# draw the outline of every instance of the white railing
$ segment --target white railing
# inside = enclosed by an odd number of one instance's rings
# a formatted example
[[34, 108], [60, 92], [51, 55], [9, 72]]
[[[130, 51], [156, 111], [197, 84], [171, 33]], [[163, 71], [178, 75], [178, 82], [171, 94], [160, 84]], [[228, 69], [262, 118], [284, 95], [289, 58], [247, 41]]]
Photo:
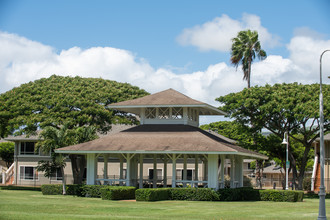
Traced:
[[311, 191], [314, 191], [315, 180], [316, 178], [316, 174], [318, 166], [318, 155], [316, 155], [315, 158], [313, 167], [313, 171], [311, 179]]
[[[2, 173], [2, 184], [7, 184], [13, 176], [14, 174], [14, 162], [7, 170], [7, 171]], [[8, 183], [11, 184], [13, 183]]]

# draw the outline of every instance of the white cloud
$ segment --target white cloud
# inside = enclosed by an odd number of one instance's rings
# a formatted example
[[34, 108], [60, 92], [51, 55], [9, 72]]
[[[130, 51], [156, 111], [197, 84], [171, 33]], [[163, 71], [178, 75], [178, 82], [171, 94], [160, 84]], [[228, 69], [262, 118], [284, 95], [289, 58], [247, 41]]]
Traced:
[[[195, 99], [217, 106], [220, 104], [214, 98], [233, 92], [241, 91], [248, 84], [242, 80], [243, 75], [239, 67], [237, 70], [223, 62], [211, 65], [205, 70], [182, 74], [176, 74], [172, 68], [163, 68], [155, 69], [145, 60], [137, 57], [129, 51], [110, 47], [94, 47], [87, 49], [75, 47], [57, 53], [52, 47], [12, 34], [0, 32], [0, 45], [4, 46], [0, 51], [0, 93], [10, 90], [15, 86], [44, 77], [48, 77], [54, 74], [66, 76], [100, 77], [121, 82], [127, 82], [140, 87], [152, 93], [171, 88], [175, 89]], [[263, 61], [253, 63], [252, 68], [252, 85], [260, 85], [289, 82], [311, 83], [318, 82], [319, 66], [319, 56], [323, 50], [330, 47], [330, 40], [319, 40], [306, 36], [293, 36], [287, 47], [290, 54], [289, 58], [284, 58], [280, 56], [270, 55]], [[330, 82], [326, 77], [330, 74], [330, 59], [330, 52], [323, 57], [324, 83]]]
[[183, 30], [181, 34], [177, 37], [177, 41], [182, 45], [192, 45], [198, 47], [202, 51], [206, 51], [213, 50], [225, 52], [230, 50], [232, 44], [231, 39], [237, 36], [237, 33], [242, 30], [250, 29], [253, 30], [257, 30], [259, 34], [259, 38], [261, 45], [265, 48], [273, 47], [279, 44], [277, 37], [270, 34], [266, 28], [261, 25], [260, 17], [250, 14], [243, 14], [241, 21], [235, 20], [224, 14], [220, 17], [217, 17], [212, 20], [200, 25], [195, 26], [191, 28], [187, 28]]

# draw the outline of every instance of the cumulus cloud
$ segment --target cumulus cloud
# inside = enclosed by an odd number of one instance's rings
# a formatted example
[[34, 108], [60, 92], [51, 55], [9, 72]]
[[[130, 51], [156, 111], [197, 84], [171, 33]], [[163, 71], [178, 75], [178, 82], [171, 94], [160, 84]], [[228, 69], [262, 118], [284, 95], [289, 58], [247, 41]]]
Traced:
[[[84, 49], [74, 47], [67, 50], [57, 51], [51, 47], [14, 34], [0, 32], [0, 44], [2, 48], [0, 52], [0, 94], [24, 83], [55, 74], [65, 76], [99, 77], [112, 80], [131, 83], [152, 93], [171, 88], [175, 89], [195, 99], [217, 106], [219, 105], [214, 98], [233, 92], [241, 91], [248, 84], [242, 80], [243, 74], [240, 68], [237, 69], [223, 62], [209, 65], [207, 69], [184, 74], [176, 74], [174, 68], [163, 68], [155, 69], [145, 60], [126, 50], [108, 47], [95, 47]], [[319, 64], [319, 56], [323, 50], [330, 47], [330, 40], [321, 40], [303, 35], [295, 35], [287, 46], [290, 55], [287, 59], [280, 56], [270, 55], [263, 61], [255, 62], [252, 66], [252, 85], [260, 85], [289, 82], [311, 83], [318, 82]], [[326, 77], [330, 74], [330, 62], [324, 62], [324, 83], [330, 82]], [[330, 60], [330, 53], [324, 56], [324, 60]]]
[[195, 26], [191, 28], [187, 28], [183, 30], [181, 34], [177, 37], [177, 41], [182, 45], [190, 45], [198, 47], [202, 51], [216, 50], [217, 51], [225, 52], [230, 50], [232, 44], [231, 39], [237, 36], [237, 33], [242, 30], [250, 29], [253, 30], [257, 30], [259, 34], [259, 39], [263, 47], [267, 48], [275, 46], [279, 44], [278, 37], [275, 36], [269, 33], [267, 29], [261, 25], [260, 17], [252, 14], [243, 14], [243, 15], [241, 20], [235, 20], [224, 14], [220, 17], [217, 17], [212, 20], [200, 25]]

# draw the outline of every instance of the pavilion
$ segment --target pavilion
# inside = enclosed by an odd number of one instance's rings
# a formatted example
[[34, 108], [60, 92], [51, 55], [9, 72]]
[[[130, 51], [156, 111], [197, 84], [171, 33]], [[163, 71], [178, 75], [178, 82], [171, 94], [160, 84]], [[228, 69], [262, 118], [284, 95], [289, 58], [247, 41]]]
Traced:
[[[143, 176], [144, 166], [148, 163], [153, 165], [153, 187], [157, 187], [157, 182], [174, 187], [180, 186], [184, 187], [188, 184], [192, 186], [201, 186], [218, 189], [224, 187], [224, 160], [230, 160], [231, 166], [230, 171], [230, 187], [243, 187], [243, 159], [247, 158], [262, 159], [267, 159], [267, 156], [239, 147], [227, 139], [203, 130], [199, 128], [199, 115], [225, 115], [225, 112], [205, 103], [190, 98], [172, 89], [164, 91], [132, 100], [111, 104], [107, 107], [112, 109], [134, 114], [140, 118], [140, 125], [88, 142], [62, 148], [56, 150], [57, 153], [70, 154], [85, 154], [87, 158], [87, 184], [93, 185], [101, 181], [108, 183], [118, 182], [122, 185], [142, 187], [145, 180]], [[116, 158], [120, 165], [120, 174], [119, 179], [109, 179], [108, 160]], [[102, 156], [104, 164], [104, 178], [97, 178], [97, 164]], [[179, 181], [176, 177], [176, 169], [178, 162], [183, 166], [183, 177]], [[187, 163], [194, 164], [194, 178], [187, 178]], [[157, 179], [157, 167], [161, 164], [164, 169], [162, 180]], [[123, 174], [123, 166], [126, 162], [126, 178]]]

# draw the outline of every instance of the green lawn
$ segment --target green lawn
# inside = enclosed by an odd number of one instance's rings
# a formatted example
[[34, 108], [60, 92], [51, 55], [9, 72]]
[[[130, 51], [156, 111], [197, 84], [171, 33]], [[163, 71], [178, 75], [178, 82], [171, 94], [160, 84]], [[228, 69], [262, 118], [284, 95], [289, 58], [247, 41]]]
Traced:
[[[124, 201], [106, 201], [96, 198], [84, 198], [69, 196], [43, 196], [41, 192], [31, 191], [9, 190], [0, 190], [0, 219], [98, 219], [181, 219], [261, 219], [316, 219], [318, 215], [318, 199], [305, 199], [304, 202], [296, 203], [264, 202], [201, 202], [179, 201], [146, 202]], [[330, 200], [326, 199], [327, 213], [327, 217], [330, 218]]]

